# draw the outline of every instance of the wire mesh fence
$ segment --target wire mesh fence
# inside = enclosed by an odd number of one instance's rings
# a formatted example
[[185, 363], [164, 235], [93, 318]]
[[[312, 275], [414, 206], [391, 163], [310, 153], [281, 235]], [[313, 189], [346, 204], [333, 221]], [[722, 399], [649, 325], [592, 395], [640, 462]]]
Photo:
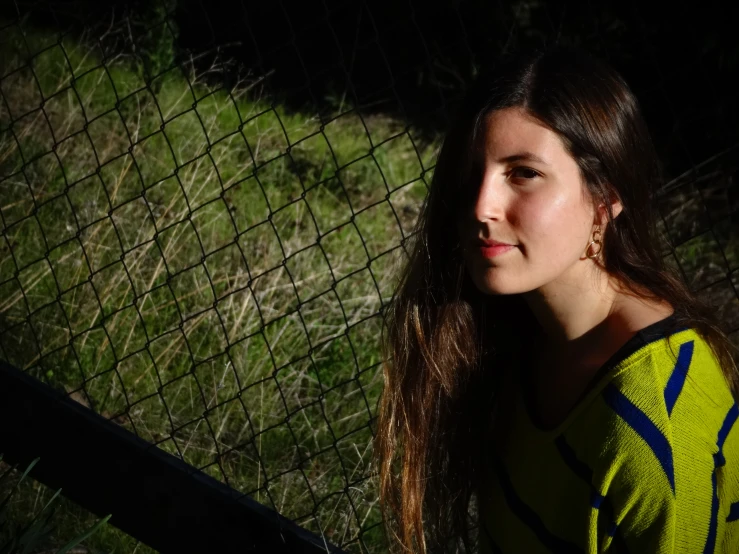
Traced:
[[[379, 346], [382, 312], [389, 302], [431, 179], [442, 130], [477, 67], [514, 45], [571, 39], [633, 69], [627, 76], [650, 115], [670, 180], [658, 200], [666, 255], [692, 288], [714, 304], [739, 348], [739, 225], [737, 113], [720, 86], [709, 83], [702, 101], [689, 106], [673, 83], [679, 70], [697, 72], [706, 64], [699, 48], [676, 63], [677, 54], [661, 51], [650, 13], [634, 12], [625, 17], [591, 7], [574, 11], [521, 0], [510, 4], [452, 3], [444, 8], [408, 4], [400, 16], [383, 3], [345, 6], [322, 2], [291, 5], [156, 3], [139, 14], [120, 8], [71, 21], [43, 3], [17, 3], [4, 15], [0, 35], [0, 355], [2, 359], [65, 392], [75, 400], [238, 491], [270, 507], [349, 552], [387, 552], [371, 464], [374, 410], [382, 387]], [[415, 62], [396, 42], [405, 31], [416, 44]], [[489, 16], [490, 36], [480, 26], [480, 14]], [[244, 77], [239, 58], [257, 72]], [[700, 45], [706, 38], [697, 31], [690, 40]], [[232, 40], [235, 27], [242, 35], [236, 47]], [[444, 20], [446, 36], [434, 30]]]

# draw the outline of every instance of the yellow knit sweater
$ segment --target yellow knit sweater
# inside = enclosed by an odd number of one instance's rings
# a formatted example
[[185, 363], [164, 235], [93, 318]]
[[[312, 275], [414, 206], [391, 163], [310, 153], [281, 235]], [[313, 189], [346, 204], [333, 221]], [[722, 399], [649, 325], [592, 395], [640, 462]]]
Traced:
[[513, 408], [506, 448], [493, 451], [489, 456], [487, 484], [479, 496], [481, 554], [595, 553], [646, 554], [689, 553], [739, 554], [739, 441], [738, 408], [712, 350], [694, 329], [682, 329], [670, 336], [671, 351], [663, 330], [671, 317], [642, 329], [605, 364], [587, 392], [556, 430], [545, 431], [534, 422], [519, 380], [514, 380], [510, 398]]

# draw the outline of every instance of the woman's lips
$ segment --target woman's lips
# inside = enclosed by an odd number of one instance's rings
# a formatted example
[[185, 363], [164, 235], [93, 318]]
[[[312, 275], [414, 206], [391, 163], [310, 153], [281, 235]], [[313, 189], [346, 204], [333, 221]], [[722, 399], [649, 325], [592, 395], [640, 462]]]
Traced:
[[480, 251], [483, 257], [488, 258], [494, 257], [509, 251], [516, 247], [513, 245], [495, 245], [493, 246], [479, 246]]

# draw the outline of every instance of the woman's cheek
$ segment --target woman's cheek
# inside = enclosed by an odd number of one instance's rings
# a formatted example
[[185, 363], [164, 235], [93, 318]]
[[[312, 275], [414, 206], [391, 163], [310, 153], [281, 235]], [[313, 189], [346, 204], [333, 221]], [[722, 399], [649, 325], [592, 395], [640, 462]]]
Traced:
[[542, 255], [551, 256], [561, 253], [562, 244], [569, 241], [567, 228], [572, 218], [572, 211], [568, 208], [566, 200], [560, 195], [542, 195], [531, 195], [521, 201], [509, 214], [509, 221], [514, 228], [522, 249], [526, 255], [538, 256]]

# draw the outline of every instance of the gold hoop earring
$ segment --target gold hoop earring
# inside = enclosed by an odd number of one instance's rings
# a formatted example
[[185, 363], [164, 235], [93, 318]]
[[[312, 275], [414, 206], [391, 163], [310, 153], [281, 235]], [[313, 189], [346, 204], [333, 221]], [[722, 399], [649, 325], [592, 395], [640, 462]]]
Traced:
[[[595, 237], [597, 235], [601, 235], [600, 225], [599, 224], [593, 234], [593, 239], [588, 245], [586, 249], [586, 256], [591, 259], [597, 258], [600, 253], [602, 249], [602, 242], [599, 237], [597, 240]], [[593, 254], [587, 254], [592, 244], [598, 244], [599, 246], [598, 251]]]

